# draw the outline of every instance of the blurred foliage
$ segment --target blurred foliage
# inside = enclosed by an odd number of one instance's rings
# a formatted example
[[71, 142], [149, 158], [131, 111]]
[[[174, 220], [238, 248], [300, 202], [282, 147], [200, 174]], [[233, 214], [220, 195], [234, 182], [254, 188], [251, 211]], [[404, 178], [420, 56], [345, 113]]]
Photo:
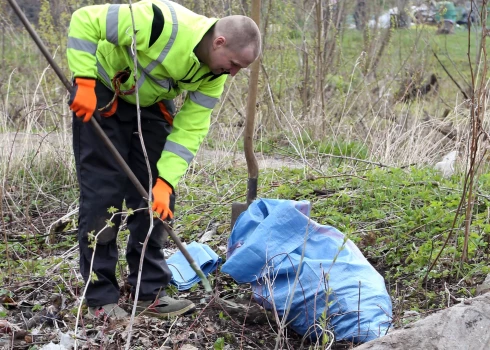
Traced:
[[[477, 65], [480, 31], [476, 27], [470, 33], [463, 26], [456, 29], [454, 35], [437, 35], [435, 26], [414, 25], [409, 29], [388, 29], [367, 26], [361, 31], [355, 29], [353, 18], [357, 0], [340, 1], [335, 4], [325, 0], [291, 0], [283, 1], [263, 0], [261, 11], [261, 28], [263, 35], [263, 50], [261, 74], [259, 85], [259, 107], [257, 117], [266, 131], [274, 133], [284, 128], [272, 114], [291, 114], [297, 117], [311, 137], [320, 138], [341, 119], [358, 127], [360, 113], [363, 119], [371, 120], [378, 117], [387, 120], [394, 119], [408, 103], [401, 98], [408, 89], [413, 88], [413, 97], [408, 104], [416, 105], [431, 115], [441, 115], [446, 108], [451, 108], [462, 95], [454, 80], [466, 91], [471, 90], [471, 65], [477, 78], [481, 68]], [[66, 35], [71, 13], [80, 6], [105, 3], [101, 0], [33, 1], [18, 1], [57, 61], [69, 77], [66, 61]], [[5, 86], [12, 69], [22, 69], [18, 63], [22, 62], [23, 69], [38, 73], [45, 66], [45, 62], [28, 38], [19, 31], [20, 25], [6, 3], [0, 7], [0, 17], [4, 25], [2, 40], [2, 95], [7, 93]], [[250, 14], [251, 0], [179, 0], [177, 2], [199, 13], [209, 16], [220, 17], [231, 14]], [[366, 9], [368, 20], [377, 16], [392, 7], [407, 2], [393, 1], [369, 2]], [[237, 77], [240, 87], [236, 94], [242, 100], [233, 106], [239, 110], [246, 96], [246, 77]], [[432, 74], [437, 78], [437, 88], [427, 95], [420, 93]], [[59, 84], [49, 70], [46, 74], [46, 86]], [[359, 131], [353, 136], [365, 141], [366, 137]], [[234, 118], [242, 116], [225, 113], [221, 118]], [[27, 78], [15, 75], [11, 78], [16, 82]], [[419, 117], [414, 112], [409, 121], [414, 123]], [[382, 104], [389, 105], [386, 109], [377, 108]], [[7, 42], [9, 50], [4, 49]]]

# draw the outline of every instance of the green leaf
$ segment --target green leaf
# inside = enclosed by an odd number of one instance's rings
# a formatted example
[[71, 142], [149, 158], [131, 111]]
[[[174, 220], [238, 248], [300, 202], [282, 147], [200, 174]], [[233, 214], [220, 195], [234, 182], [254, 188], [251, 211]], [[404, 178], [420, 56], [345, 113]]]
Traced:
[[224, 338], [220, 338], [222, 337], [218, 338], [217, 339], [214, 344], [213, 347], [214, 350], [223, 350], [225, 345], [225, 343]]
[[118, 210], [118, 209], [113, 206], [111, 206], [111, 207], [107, 209], [107, 212], [111, 214], [113, 214], [119, 211]]
[[94, 283], [99, 280], [98, 279], [98, 278], [95, 272], [93, 270], [90, 275], [91, 282]]

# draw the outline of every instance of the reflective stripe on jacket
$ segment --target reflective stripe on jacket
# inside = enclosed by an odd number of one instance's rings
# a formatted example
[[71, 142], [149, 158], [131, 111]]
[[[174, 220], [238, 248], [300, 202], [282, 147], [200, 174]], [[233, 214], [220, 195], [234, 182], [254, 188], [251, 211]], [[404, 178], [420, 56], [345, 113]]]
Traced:
[[[209, 129], [211, 112], [223, 91], [226, 75], [214, 75], [206, 65], [200, 63], [193, 51], [206, 32], [216, 23], [217, 19], [198, 15], [178, 4], [167, 0], [143, 0], [132, 5], [132, 11], [136, 29], [137, 69], [137, 81], [139, 92], [139, 100], [141, 107], [150, 106], [163, 99], [173, 99], [183, 91], [188, 91], [184, 104], [173, 120], [173, 131], [168, 137], [161, 157], [157, 164], [159, 175], [175, 187], [195, 155]], [[118, 71], [128, 69], [133, 71], [134, 63], [131, 47], [133, 32], [132, 18], [129, 5], [107, 4], [84, 7], [74, 12], [70, 24], [67, 54], [69, 66], [75, 77], [97, 78], [112, 90], [111, 79]], [[133, 72], [131, 77], [120, 86], [122, 91], [131, 89], [134, 84]], [[135, 104], [136, 95], [119, 96], [130, 103]]]

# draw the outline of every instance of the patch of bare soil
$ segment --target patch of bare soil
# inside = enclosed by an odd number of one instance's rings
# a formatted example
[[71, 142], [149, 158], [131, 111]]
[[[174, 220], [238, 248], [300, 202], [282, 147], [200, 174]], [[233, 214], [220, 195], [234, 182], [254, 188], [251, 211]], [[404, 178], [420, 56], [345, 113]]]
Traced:
[[[71, 154], [71, 133], [47, 133], [43, 132], [37, 133], [8, 132], [6, 133], [0, 133], [0, 159], [6, 160], [25, 157], [27, 155], [40, 155], [48, 153], [58, 154], [60, 152]], [[202, 147], [198, 152], [194, 160], [199, 164], [219, 163], [223, 165], [233, 164], [235, 166], [241, 166], [246, 167], [246, 161], [244, 152], [240, 151], [232, 151], [216, 149], [209, 149]], [[265, 155], [261, 153], [256, 153], [255, 156], [260, 170], [270, 168], [277, 169], [282, 167], [301, 168], [306, 165], [302, 162], [289, 157]]]
[[[267, 313], [252, 300], [248, 288], [245, 287], [217, 295], [206, 295], [202, 288], [189, 293], [180, 293], [179, 297], [192, 300], [199, 307], [194, 315], [161, 320], [145, 316], [137, 316], [132, 326], [130, 349], [302, 349], [312, 345], [307, 341], [303, 342], [300, 336], [289, 330], [284, 331], [278, 347], [277, 325], [272, 314]], [[1, 301], [6, 315], [0, 323], [0, 349], [33, 349], [34, 344], [38, 349], [51, 342], [58, 345], [62, 333], [73, 334], [75, 327], [77, 305], [81, 288], [69, 283], [62, 288], [59, 278], [43, 277], [19, 283], [7, 284], [2, 287]], [[119, 321], [105, 320], [91, 320], [81, 317], [77, 334], [78, 349], [124, 349], [128, 338], [129, 319]], [[121, 288], [121, 305], [128, 313], [132, 312], [128, 285]], [[225, 276], [220, 276], [218, 290], [224, 290], [233, 282]], [[334, 349], [349, 349], [349, 344], [338, 344]], [[59, 293], [53, 293], [61, 288], [66, 290]]]
[[10, 159], [21, 158], [27, 155], [32, 157], [41, 155], [44, 153], [49, 152], [55, 154], [62, 152], [71, 152], [71, 134], [65, 133], [48, 133], [44, 132], [36, 133], [12, 132], [8, 132], [4, 133], [0, 133], [0, 158], [3, 161]]
[[[198, 152], [194, 160], [199, 163], [204, 164], [212, 162], [216, 163], [229, 164], [231, 163], [235, 166], [241, 166], [246, 168], [246, 160], [243, 152], [236, 152], [220, 150], [212, 150], [204, 148], [201, 148]], [[305, 167], [305, 164], [290, 157], [265, 155], [261, 153], [256, 153], [255, 155], [259, 169], [279, 169], [282, 167], [297, 168], [301, 168]]]

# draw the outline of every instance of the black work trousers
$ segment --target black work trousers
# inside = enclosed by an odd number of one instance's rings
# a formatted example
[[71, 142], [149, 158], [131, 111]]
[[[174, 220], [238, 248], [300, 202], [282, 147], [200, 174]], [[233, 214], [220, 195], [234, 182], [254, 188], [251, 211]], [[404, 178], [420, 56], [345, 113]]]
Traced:
[[[135, 291], [143, 243], [149, 230], [150, 216], [147, 204], [96, 133], [91, 123], [84, 123], [73, 114], [73, 147], [80, 190], [79, 229], [78, 235], [80, 256], [80, 272], [87, 283], [89, 277], [93, 251], [88, 236], [100, 233], [97, 240], [92, 270], [96, 277], [91, 279], [86, 294], [87, 305], [93, 307], [118, 302], [120, 293], [115, 271], [118, 258], [118, 248], [116, 242], [121, 216], [117, 215], [112, 218], [112, 228], [105, 225], [112, 216], [107, 209], [116, 208], [119, 213], [125, 200], [126, 207], [135, 210], [134, 214], [128, 217], [127, 224], [130, 232], [126, 250], [126, 258], [129, 269], [128, 281]], [[136, 106], [118, 99], [117, 111], [111, 116], [98, 119], [99, 124], [144, 187], [150, 192], [148, 171], [138, 131]], [[154, 219], [154, 227], [147, 246], [143, 263], [139, 300], [153, 300], [158, 295], [164, 295], [164, 289], [170, 281], [171, 273], [165, 261], [162, 249], [167, 237], [160, 221]], [[164, 118], [157, 104], [151, 107], [141, 108], [141, 129], [154, 183], [158, 176], [156, 165], [172, 127]], [[105, 106], [114, 94], [98, 81], [96, 89], [98, 106]]]

